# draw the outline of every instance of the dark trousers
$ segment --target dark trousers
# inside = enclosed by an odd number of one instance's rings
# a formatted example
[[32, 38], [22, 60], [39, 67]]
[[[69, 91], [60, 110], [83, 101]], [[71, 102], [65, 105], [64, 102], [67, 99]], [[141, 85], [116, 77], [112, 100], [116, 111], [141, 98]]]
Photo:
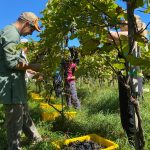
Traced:
[[20, 142], [20, 136], [22, 131], [24, 132], [26, 136], [30, 139], [36, 139], [41, 138], [41, 137], [36, 128], [30, 116], [28, 111], [28, 107], [27, 104], [5, 104], [4, 106], [6, 122], [5, 123], [7, 130], [7, 136], [8, 146], [8, 150], [19, 150], [21, 149]]

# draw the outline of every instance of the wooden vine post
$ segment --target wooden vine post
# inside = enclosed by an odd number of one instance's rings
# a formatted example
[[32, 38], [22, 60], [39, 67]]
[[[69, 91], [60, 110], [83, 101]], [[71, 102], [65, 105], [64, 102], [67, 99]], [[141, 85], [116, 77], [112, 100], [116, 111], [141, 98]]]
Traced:
[[[127, 63], [126, 70], [128, 74], [127, 75], [129, 80], [126, 82], [130, 82], [126, 84], [130, 86], [130, 99], [131, 109], [133, 114], [134, 128], [134, 136], [133, 138], [134, 142], [134, 146], [136, 150], [142, 150], [144, 147], [145, 142], [144, 139], [143, 130], [141, 122], [141, 118], [139, 108], [139, 104], [138, 97], [136, 89], [138, 88], [138, 82], [137, 75], [133, 75], [129, 74], [134, 70], [132, 69], [136, 69], [136, 66], [132, 66], [128, 61]], [[137, 32], [137, 28], [135, 19], [134, 14], [134, 9], [136, 4], [136, 0], [134, 2], [133, 0], [129, 1], [127, 0], [127, 11], [128, 29], [128, 41], [129, 51], [128, 55], [133, 55], [134, 57], [136, 52], [137, 54], [137, 48], [135, 40], [135, 35]]]

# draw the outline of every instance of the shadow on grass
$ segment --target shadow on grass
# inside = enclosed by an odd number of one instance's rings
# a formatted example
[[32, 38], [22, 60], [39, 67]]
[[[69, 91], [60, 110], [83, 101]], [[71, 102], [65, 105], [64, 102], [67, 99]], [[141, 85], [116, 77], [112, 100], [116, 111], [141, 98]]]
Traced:
[[65, 133], [70, 133], [68, 132], [74, 133], [75, 133], [75, 134], [79, 132], [82, 133], [82, 132], [85, 133], [86, 131], [84, 127], [79, 123], [78, 124], [72, 119], [70, 120], [65, 117], [59, 116], [61, 117], [56, 118], [54, 122], [53, 121], [53, 126], [52, 131], [61, 131]]
[[89, 116], [91, 114], [96, 114], [100, 112], [103, 112], [104, 114], [109, 113], [118, 113], [119, 111], [119, 101], [117, 97], [116, 99], [109, 97], [111, 98], [105, 99], [106, 98], [99, 100], [101, 101], [94, 103], [94, 102], [92, 103], [91, 101], [91, 104], [86, 106], [87, 110], [88, 108], [88, 112]]
[[36, 125], [41, 119], [41, 112], [42, 112], [39, 106], [40, 105], [36, 105], [31, 109], [30, 108], [29, 112], [31, 116], [31, 117], [33, 120]]
[[78, 94], [77, 92], [79, 99], [85, 99], [86, 98], [88, 93], [87, 90], [88, 89], [78, 89]]
[[[91, 126], [87, 126], [86, 122], [84, 125], [84, 123], [76, 122], [76, 121], [72, 119], [73, 120], [70, 120], [66, 118], [58, 117], [53, 123], [53, 127], [51, 131], [55, 132], [56, 131], [60, 131], [64, 133], [69, 137], [74, 136], [72, 137], [76, 136], [75, 137], [83, 135], [91, 134], [93, 133], [98, 134], [102, 136], [108, 137], [110, 136], [110, 132], [107, 132], [111, 129], [109, 128], [113, 128], [113, 124], [112, 126], [107, 124], [107, 128], [106, 125], [103, 123], [99, 123], [99, 126], [97, 126], [93, 128], [92, 124]], [[116, 138], [116, 135], [114, 135], [114, 138]]]

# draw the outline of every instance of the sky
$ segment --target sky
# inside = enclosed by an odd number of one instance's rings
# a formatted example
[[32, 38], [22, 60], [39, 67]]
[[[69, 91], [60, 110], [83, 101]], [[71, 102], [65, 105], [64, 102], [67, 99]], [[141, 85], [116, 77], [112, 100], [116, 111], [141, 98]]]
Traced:
[[[7, 25], [15, 22], [21, 13], [26, 11], [30, 11], [34, 13], [39, 17], [42, 17], [42, 14], [40, 12], [45, 9], [45, 6], [48, 1], [49, 0], [1, 0], [0, 17], [0, 29], [1, 29]], [[141, 16], [141, 19], [147, 24], [150, 20], [150, 14], [145, 15], [137, 10], [136, 9], [135, 13], [140, 16]], [[39, 40], [38, 36], [37, 38], [38, 32], [34, 32], [32, 36], [28, 36], [27, 38], [33, 38], [35, 40]], [[123, 7], [124, 8], [126, 8], [126, 3], [121, 0], [117, 0], [117, 3]], [[80, 45], [79, 44], [78, 40], [74, 40], [76, 41], [71, 41], [69, 42], [70, 46], [75, 43], [76, 45]]]
[[[146, 23], [146, 26], [150, 21], [150, 14], [146, 14], [142, 11], [144, 11], [144, 8], [137, 8], [136, 10], [135, 8], [134, 14], [135, 14], [139, 16], [140, 16], [141, 20]], [[123, 2], [123, 0], [117, 0], [117, 4], [122, 7], [126, 10], [126, 2]], [[147, 28], [148, 32], [150, 32], [150, 25], [148, 25]], [[147, 37], [149, 41], [150, 39], [150, 35], [148, 33]], [[146, 6], [145, 7], [146, 9]]]
[[[145, 10], [143, 8], [139, 8], [137, 9], [136, 9], [134, 13], [137, 15], [139, 15], [141, 17], [142, 21], [146, 23], [147, 25], [150, 21], [150, 14], [145, 14], [141, 11]], [[126, 9], [126, 2], [123, 2], [123, 0], [117, 0], [117, 4], [119, 5], [125, 9]], [[149, 28], [150, 28], [150, 27], [149, 26]]]
[[[18, 18], [22, 12], [31, 12], [35, 13], [38, 17], [42, 17], [42, 14], [40, 12], [45, 9], [45, 6], [48, 0], [1, 0], [0, 17], [0, 29], [1, 29], [7, 25], [10, 24], [14, 23]], [[32, 36], [31, 35], [26, 38], [34, 38], [36, 40], [40, 40], [35, 36], [38, 35], [38, 32], [34, 32]]]

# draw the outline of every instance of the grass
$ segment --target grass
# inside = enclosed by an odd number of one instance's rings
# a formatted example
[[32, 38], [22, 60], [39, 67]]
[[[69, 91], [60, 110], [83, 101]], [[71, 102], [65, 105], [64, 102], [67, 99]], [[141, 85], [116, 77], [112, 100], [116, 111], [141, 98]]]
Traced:
[[[53, 121], [42, 121], [40, 115], [41, 111], [39, 105], [40, 102], [36, 102], [29, 99], [30, 113], [39, 131], [42, 136], [47, 138], [47, 141], [42, 142], [36, 145], [24, 145], [22, 150], [51, 150], [55, 149], [51, 143], [53, 141], [76, 137], [94, 133], [113, 141], [119, 145], [119, 150], [129, 150], [131, 149], [128, 143], [126, 135], [122, 128], [120, 120], [117, 85], [112, 87], [104, 86], [100, 88], [96, 85], [90, 86], [90, 87], [86, 84], [80, 84], [80, 88], [77, 84], [78, 90], [78, 95], [80, 99], [82, 106], [81, 110], [77, 111], [77, 115], [71, 120], [64, 118], [60, 117]], [[149, 97], [150, 99], [150, 93], [145, 93], [145, 100], [140, 102], [141, 115], [142, 115], [144, 131], [145, 139], [146, 142], [144, 150], [150, 150], [150, 116], [149, 112], [150, 108]], [[2, 128], [4, 121], [4, 116], [2, 106], [0, 106], [0, 126], [1, 124], [0, 133], [0, 140], [0, 144], [3, 150], [6, 144], [6, 131]], [[149, 88], [150, 87], [147, 83], [144, 87]]]

